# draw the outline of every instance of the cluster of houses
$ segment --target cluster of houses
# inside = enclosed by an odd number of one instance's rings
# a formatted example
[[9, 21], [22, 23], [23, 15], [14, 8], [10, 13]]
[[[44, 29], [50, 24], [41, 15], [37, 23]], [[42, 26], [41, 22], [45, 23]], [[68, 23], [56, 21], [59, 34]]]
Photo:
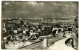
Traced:
[[[53, 21], [50, 21], [50, 20], [45, 20], [41, 18], [40, 19], [6, 18], [3, 19], [3, 30], [4, 30], [4, 32], [7, 32], [7, 33], [12, 32], [13, 33], [14, 32], [14, 33], [18, 33], [18, 31], [22, 30], [24, 34], [26, 30], [27, 31], [27, 29], [32, 28], [32, 29], [35, 29], [35, 28], [52, 27], [55, 29], [56, 28], [56, 29], [61, 29], [62, 30], [64, 27], [67, 27], [68, 30], [70, 26], [71, 28], [79, 28], [73, 24], [71, 23], [71, 24], [60, 24], [60, 22], [59, 23], [56, 23], [57, 21], [55, 21], [55, 19]], [[75, 19], [73, 19], [71, 21]], [[60, 21], [62, 21], [61, 19]], [[68, 22], [70, 23], [69, 21]], [[73, 23], [74, 23], [74, 20]], [[59, 21], [59, 20], [58, 20]], [[64, 21], [63, 21], [64, 22]], [[37, 30], [36, 30], [37, 31]], [[49, 31], [49, 30], [48, 30]], [[70, 30], [71, 31], [71, 30]]]
[[[48, 36], [46, 35], [53, 35], [55, 37], [57, 35], [64, 37], [67, 37], [77, 31], [78, 31], [78, 26], [76, 26], [73, 24], [64, 24], [56, 23], [58, 22], [54, 19], [53, 21], [49, 20], [41, 19], [43, 18], [35, 19], [30, 19], [16, 18], [4, 18], [2, 22], [3, 22], [2, 25], [3, 29], [2, 27], [2, 39], [5, 37], [9, 38], [10, 36], [11, 40], [10, 39], [9, 41], [11, 41], [12, 40], [13, 41], [12, 39], [14, 39], [14, 41], [17, 41], [15, 39], [17, 39], [21, 41], [20, 38], [23, 37], [22, 39], [24, 39], [22, 41], [26, 40], [27, 37], [27, 40], [36, 40], [40, 38], [38, 37], [43, 37], [44, 38]], [[15, 37], [18, 35], [18, 38]], [[75, 34], [78, 35], [78, 33]], [[45, 38], [44, 42], [46, 40]]]

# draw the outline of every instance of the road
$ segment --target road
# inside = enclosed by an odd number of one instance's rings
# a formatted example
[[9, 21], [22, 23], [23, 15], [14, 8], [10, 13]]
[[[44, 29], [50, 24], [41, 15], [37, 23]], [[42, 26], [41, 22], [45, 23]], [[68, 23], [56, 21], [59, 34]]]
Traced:
[[47, 49], [50, 50], [76, 50], [70, 46], [67, 46], [65, 43], [65, 41], [69, 38], [65, 38], [56, 42], [51, 46]]

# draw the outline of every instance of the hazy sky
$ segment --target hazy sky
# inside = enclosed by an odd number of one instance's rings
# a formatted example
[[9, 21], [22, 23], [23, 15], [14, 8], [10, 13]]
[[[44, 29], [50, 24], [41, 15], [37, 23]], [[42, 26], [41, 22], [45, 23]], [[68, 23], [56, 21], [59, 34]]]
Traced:
[[25, 1], [27, 2], [23, 1], [11, 1], [13, 2], [7, 1], [3, 1], [2, 4], [2, 17], [8, 18], [9, 17], [15, 17], [19, 18], [17, 17], [30, 18], [40, 18], [38, 17], [43, 18], [49, 17], [53, 18], [58, 17], [58, 18], [65, 17], [77, 16], [78, 14], [78, 2], [74, 2], [68, 1], [70, 2], [67, 1], [63, 2], [65, 1], [61, 2], [57, 1], [58, 2], [54, 1]]

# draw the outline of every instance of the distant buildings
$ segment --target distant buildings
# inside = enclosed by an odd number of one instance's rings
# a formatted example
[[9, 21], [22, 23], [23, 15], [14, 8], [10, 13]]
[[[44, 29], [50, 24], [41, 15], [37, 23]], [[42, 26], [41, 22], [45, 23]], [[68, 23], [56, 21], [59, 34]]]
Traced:
[[27, 26], [30, 25], [43, 25], [50, 26], [51, 25], [52, 26], [57, 24], [61, 26], [62, 27], [66, 26], [70, 26], [71, 24], [71, 26], [75, 24], [75, 18], [73, 17], [68, 18], [70, 17], [65, 17], [67, 18], [62, 18], [52, 19], [54, 20], [46, 19], [48, 20], [41, 18], [3, 18], [4, 24], [5, 29], [6, 28], [10, 28], [11, 26], [12, 29], [16, 27], [17, 28], [21, 27], [23, 25]]

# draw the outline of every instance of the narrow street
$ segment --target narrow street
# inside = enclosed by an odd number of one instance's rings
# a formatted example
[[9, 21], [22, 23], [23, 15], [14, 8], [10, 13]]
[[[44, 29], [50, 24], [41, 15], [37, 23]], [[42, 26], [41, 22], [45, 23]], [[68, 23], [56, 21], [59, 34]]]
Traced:
[[65, 41], [69, 38], [65, 38], [56, 42], [51, 46], [47, 49], [50, 50], [76, 50], [70, 46], [67, 46], [65, 43]]

